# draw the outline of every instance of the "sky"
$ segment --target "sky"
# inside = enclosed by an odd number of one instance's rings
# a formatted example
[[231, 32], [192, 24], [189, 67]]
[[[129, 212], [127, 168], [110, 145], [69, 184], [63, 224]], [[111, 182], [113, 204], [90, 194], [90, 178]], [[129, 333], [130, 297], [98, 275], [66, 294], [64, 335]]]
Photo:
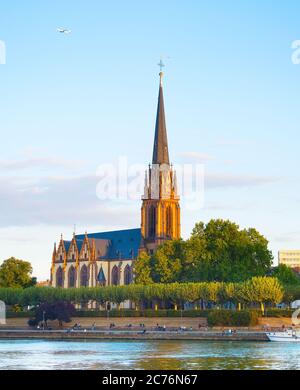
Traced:
[[[129, 164], [147, 164], [151, 161], [159, 80], [157, 64], [162, 56], [165, 66], [164, 93], [170, 157], [174, 164], [195, 163], [204, 165], [204, 203], [196, 211], [182, 207], [182, 236], [187, 238], [196, 222], [216, 218], [231, 219], [242, 228], [255, 227], [269, 240], [276, 264], [278, 249], [300, 249], [300, 227], [299, 140], [300, 66], [292, 62], [292, 43], [300, 38], [299, 18], [300, 4], [297, 0], [208, 1], [186, 0], [145, 1], [53, 0], [48, 2], [37, 0], [8, 0], [0, 2], [0, 39], [6, 46], [6, 63], [0, 67], [0, 262], [12, 256], [32, 262], [35, 276], [42, 280], [49, 278], [52, 250], [61, 233], [66, 239], [71, 237], [75, 224], [77, 233], [140, 227], [140, 200], [100, 200], [96, 194], [98, 166], [117, 163], [120, 157], [127, 158]], [[59, 27], [70, 29], [71, 34], [60, 34], [55, 30]]]

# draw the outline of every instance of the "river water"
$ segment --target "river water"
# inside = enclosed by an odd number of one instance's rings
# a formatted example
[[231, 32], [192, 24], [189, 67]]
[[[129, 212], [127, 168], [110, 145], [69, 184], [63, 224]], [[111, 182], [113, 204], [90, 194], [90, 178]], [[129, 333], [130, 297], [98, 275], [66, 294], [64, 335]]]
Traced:
[[225, 369], [300, 369], [300, 343], [245, 342], [235, 341], [214, 342], [192, 341], [102, 341], [97, 342], [83, 341], [30, 341], [26, 340], [10, 341], [0, 341], [0, 369], [47, 369], [51, 370], [66, 369], [88, 369], [92, 370], [105, 369]]

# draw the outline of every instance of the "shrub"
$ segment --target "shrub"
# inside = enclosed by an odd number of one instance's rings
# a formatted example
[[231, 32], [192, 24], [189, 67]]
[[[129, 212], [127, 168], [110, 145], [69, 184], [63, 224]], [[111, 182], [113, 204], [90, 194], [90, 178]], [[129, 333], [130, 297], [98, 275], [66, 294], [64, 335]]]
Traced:
[[283, 317], [289, 318], [291, 317], [293, 312], [294, 312], [294, 309], [287, 309], [271, 308], [267, 308], [265, 312], [265, 317], [278, 317], [276, 318]]
[[38, 325], [38, 321], [34, 318], [31, 318], [27, 321], [28, 325], [28, 326], [32, 327], [36, 327]]
[[36, 308], [35, 314], [34, 318], [30, 319], [27, 323], [31, 326], [35, 326], [29, 324], [38, 324], [44, 320], [47, 327], [47, 320], [58, 320], [60, 326], [62, 327], [62, 322], [67, 322], [65, 323], [71, 322], [71, 317], [75, 315], [76, 311], [74, 307], [71, 303], [64, 301], [59, 301], [52, 304], [45, 303]]
[[237, 311], [225, 310], [212, 310], [208, 315], [207, 320], [209, 326], [252, 326], [257, 325], [258, 321], [258, 315], [256, 311], [252, 310]]
[[6, 318], [27, 318], [33, 315], [34, 313], [33, 311], [29, 311], [25, 312], [26, 311], [21, 312], [17, 312], [10, 311], [6, 312]]

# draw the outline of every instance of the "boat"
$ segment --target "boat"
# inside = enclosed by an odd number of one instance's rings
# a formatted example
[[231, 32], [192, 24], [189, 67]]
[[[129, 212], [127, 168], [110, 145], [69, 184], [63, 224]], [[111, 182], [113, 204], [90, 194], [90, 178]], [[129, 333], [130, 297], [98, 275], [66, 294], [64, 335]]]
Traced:
[[270, 332], [265, 333], [270, 341], [283, 342], [300, 342], [300, 332], [295, 330], [284, 330], [286, 331]]

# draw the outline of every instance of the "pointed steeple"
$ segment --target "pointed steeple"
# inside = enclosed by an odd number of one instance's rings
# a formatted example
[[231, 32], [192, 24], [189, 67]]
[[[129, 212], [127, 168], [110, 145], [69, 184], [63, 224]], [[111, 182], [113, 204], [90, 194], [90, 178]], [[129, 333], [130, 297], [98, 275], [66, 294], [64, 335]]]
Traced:
[[165, 118], [164, 104], [162, 82], [163, 72], [160, 72], [160, 83], [158, 101], [157, 114], [156, 121], [155, 134], [153, 154], [152, 164], [169, 164], [169, 158], [168, 145], [166, 125]]

